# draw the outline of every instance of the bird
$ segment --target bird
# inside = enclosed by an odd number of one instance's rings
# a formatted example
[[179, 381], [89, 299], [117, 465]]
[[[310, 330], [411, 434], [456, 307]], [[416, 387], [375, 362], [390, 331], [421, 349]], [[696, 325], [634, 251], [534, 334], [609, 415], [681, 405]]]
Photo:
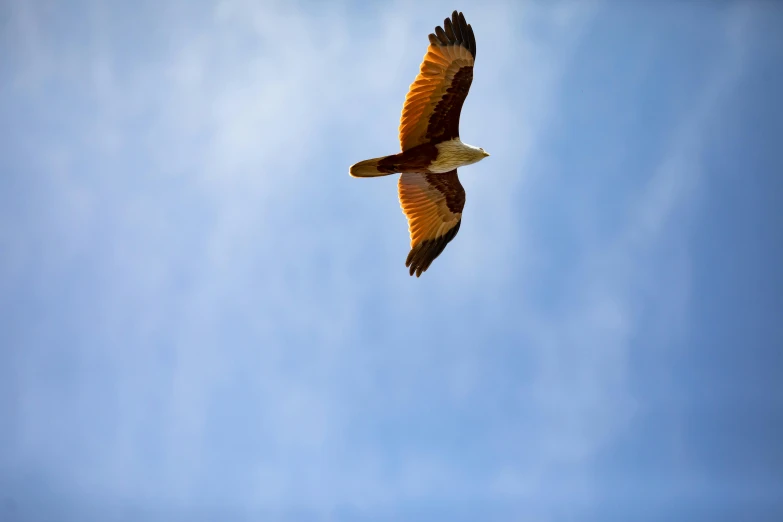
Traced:
[[405, 262], [411, 276], [420, 277], [456, 236], [460, 228], [465, 201], [465, 192], [458, 177], [457, 169], [480, 161], [491, 155], [482, 148], [469, 145], [461, 141], [459, 127], [461, 111], [473, 80], [473, 71], [476, 54], [476, 42], [472, 26], [466, 23], [463, 13], [455, 10], [449, 18], [445, 18], [442, 26], [436, 26], [434, 32], [428, 35], [429, 43], [417, 76], [409, 88], [403, 106], [398, 130], [401, 153], [361, 161], [348, 167], [350, 176], [356, 178], [367, 178], [399, 174], [398, 193], [401, 208], [407, 220], [410, 239], [410, 249]]

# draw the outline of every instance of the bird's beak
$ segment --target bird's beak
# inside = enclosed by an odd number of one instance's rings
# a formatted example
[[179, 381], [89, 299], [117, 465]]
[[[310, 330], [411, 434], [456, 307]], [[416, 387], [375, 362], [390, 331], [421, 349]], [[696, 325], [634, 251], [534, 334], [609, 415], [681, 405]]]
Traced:
[[489, 157], [491, 155], [488, 152], [484, 151], [483, 152], [483, 153], [485, 157]]

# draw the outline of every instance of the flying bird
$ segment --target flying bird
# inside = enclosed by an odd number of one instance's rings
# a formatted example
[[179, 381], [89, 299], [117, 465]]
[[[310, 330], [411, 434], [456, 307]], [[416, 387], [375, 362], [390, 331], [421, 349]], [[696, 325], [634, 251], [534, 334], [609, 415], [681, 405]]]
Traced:
[[450, 18], [445, 18], [443, 27], [436, 26], [434, 34], [429, 34], [429, 44], [415, 81], [411, 84], [403, 106], [399, 128], [400, 153], [358, 162], [350, 167], [349, 173], [351, 177], [363, 178], [399, 174], [398, 193], [401, 207], [407, 219], [410, 238], [410, 250], [405, 263], [411, 275], [420, 276], [442, 252], [459, 231], [465, 200], [465, 191], [458, 178], [457, 168], [476, 163], [489, 155], [484, 149], [463, 143], [458, 135], [461, 110], [473, 80], [473, 68], [476, 55], [476, 43], [472, 27], [466, 23], [464, 15], [455, 10]]

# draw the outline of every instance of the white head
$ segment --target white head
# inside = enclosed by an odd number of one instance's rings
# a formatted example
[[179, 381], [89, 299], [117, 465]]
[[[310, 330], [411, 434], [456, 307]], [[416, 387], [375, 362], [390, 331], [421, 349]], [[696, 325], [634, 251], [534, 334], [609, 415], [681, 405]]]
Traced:
[[436, 145], [438, 152], [438, 157], [429, 167], [430, 172], [447, 172], [459, 167], [474, 164], [489, 156], [489, 155], [484, 149], [463, 143], [458, 137], [454, 139], [441, 142]]
[[470, 159], [468, 164], [473, 164], [478, 162], [485, 158], [490, 156], [490, 154], [486, 152], [483, 148], [471, 146], [466, 144], [469, 151]]

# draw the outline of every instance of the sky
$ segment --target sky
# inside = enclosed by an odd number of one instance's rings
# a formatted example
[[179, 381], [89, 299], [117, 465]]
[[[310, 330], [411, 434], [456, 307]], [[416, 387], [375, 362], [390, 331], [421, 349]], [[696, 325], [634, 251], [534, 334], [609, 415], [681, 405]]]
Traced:
[[[5, 521], [553, 521], [769, 521], [783, 519], [783, 235], [783, 101], [783, 4], [773, 1], [549, 2], [286, 1], [105, 1], [3, 0], [0, 7], [0, 517]], [[463, 11], [477, 38], [474, 81], [461, 116], [461, 140], [486, 149], [492, 156], [459, 172], [467, 197], [459, 234], [419, 279], [407, 275], [408, 229], [397, 198], [396, 177], [351, 179], [347, 168], [356, 161], [398, 152], [399, 114], [433, 31], [455, 8]]]

